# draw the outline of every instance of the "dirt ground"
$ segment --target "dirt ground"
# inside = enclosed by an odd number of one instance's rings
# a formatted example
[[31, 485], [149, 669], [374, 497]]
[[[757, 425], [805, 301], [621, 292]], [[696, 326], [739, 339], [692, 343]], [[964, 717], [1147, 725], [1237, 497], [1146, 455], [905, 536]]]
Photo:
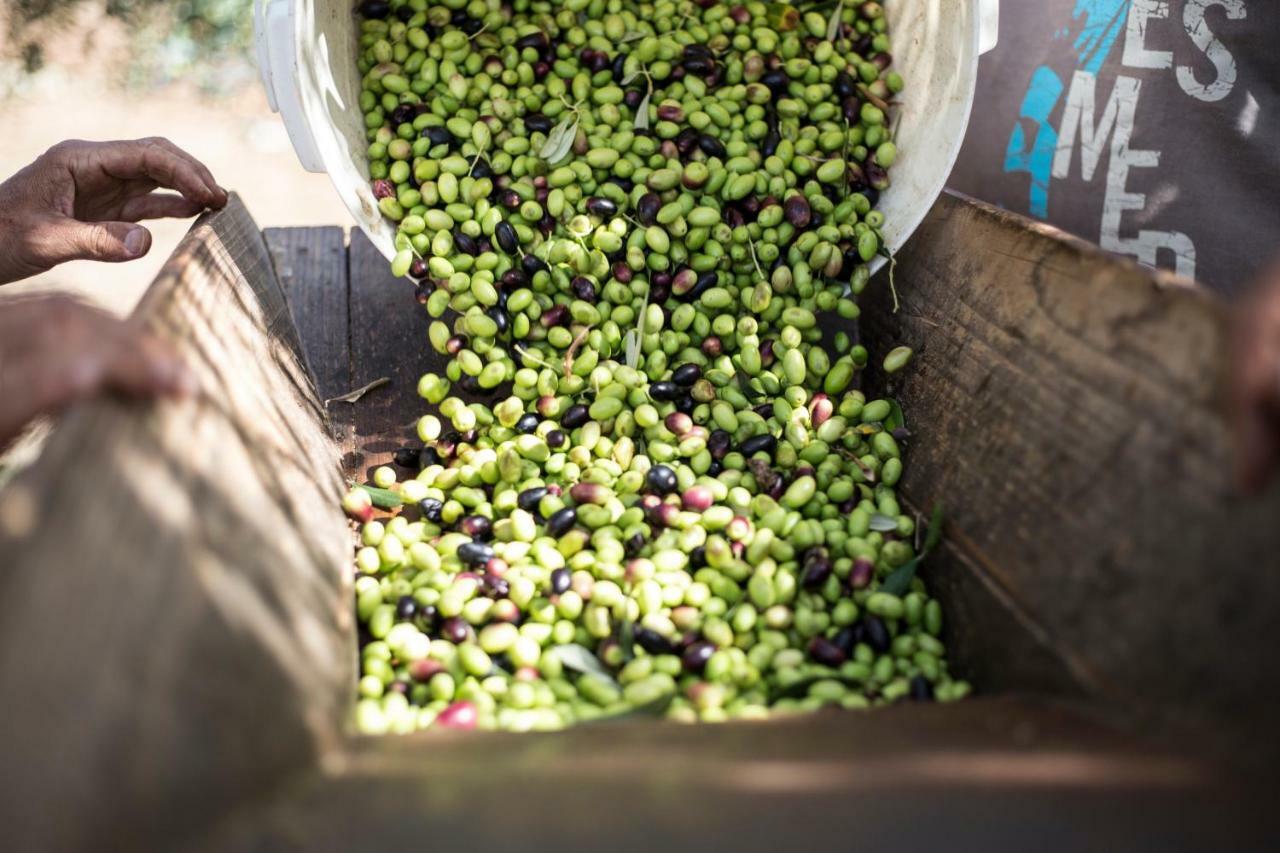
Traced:
[[[35, 75], [19, 78], [14, 69], [0, 67], [0, 181], [57, 142], [69, 138], [100, 140], [164, 135], [205, 162], [223, 187], [239, 193], [261, 226], [350, 224], [349, 218], [326, 175], [306, 173], [297, 162], [280, 118], [272, 114], [256, 81], [237, 87], [227, 96], [209, 97], [180, 82], [144, 92], [125, 90], [112, 83], [113, 71], [130, 45], [121, 26], [89, 14], [49, 46], [46, 66]], [[167, 221], [150, 224], [155, 239], [149, 257], [121, 266], [83, 262], [71, 263], [36, 278], [5, 287], [2, 296], [48, 289], [71, 290], [100, 305], [125, 314], [130, 310], [189, 225], [189, 221]]]

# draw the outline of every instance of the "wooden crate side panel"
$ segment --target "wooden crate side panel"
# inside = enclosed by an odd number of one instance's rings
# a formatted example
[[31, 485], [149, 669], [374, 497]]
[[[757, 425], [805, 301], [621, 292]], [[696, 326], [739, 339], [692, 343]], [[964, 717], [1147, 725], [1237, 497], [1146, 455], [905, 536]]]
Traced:
[[[880, 353], [901, 342], [916, 349], [915, 361], [902, 379], [888, 384], [899, 394], [912, 432], [904, 490], [916, 505], [946, 504], [951, 542], [996, 586], [1045, 629], [1051, 641], [1093, 689], [1161, 725], [1209, 723], [1222, 747], [1265, 733], [1280, 690], [1264, 640], [1280, 615], [1280, 499], [1241, 502], [1230, 489], [1230, 438], [1219, 401], [1227, 330], [1222, 307], [1207, 295], [996, 210], [947, 195], [899, 256], [895, 278], [902, 309], [893, 314], [887, 276], [878, 277], [863, 315], [869, 342]], [[874, 368], [868, 377], [873, 387], [887, 384]]]
[[258, 230], [237, 200], [227, 210], [201, 220], [171, 258], [137, 310], [148, 327], [173, 343], [194, 368], [207, 394], [198, 400], [139, 407], [105, 399], [78, 406], [57, 427], [42, 458], [0, 495], [0, 680], [6, 710], [0, 741], [5, 771], [0, 817], [10, 849], [140, 849], [171, 841], [306, 766], [339, 735], [353, 685], [351, 650], [339, 627], [351, 621], [340, 571], [350, 557], [347, 527], [338, 508], [341, 492], [337, 452], [324, 432], [320, 406], [301, 360], [288, 308]]

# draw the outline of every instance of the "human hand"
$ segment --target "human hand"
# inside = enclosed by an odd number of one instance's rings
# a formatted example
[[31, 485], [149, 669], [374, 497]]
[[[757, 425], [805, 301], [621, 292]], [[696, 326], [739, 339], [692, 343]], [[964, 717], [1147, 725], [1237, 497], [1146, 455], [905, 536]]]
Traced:
[[[151, 246], [151, 234], [136, 222], [147, 219], [191, 217], [206, 208], [222, 208], [228, 197], [201, 163], [165, 139], [152, 138], [133, 141], [101, 142], [68, 141], [60, 143], [0, 185], [0, 285], [33, 275], [66, 261], [81, 259], [121, 262], [143, 257]], [[159, 187], [174, 189], [179, 193], [152, 192]]]
[[0, 450], [9, 444], [34, 417], [60, 411], [78, 399], [105, 391], [137, 398], [190, 395], [197, 387], [193, 376], [162, 342], [131, 324], [66, 296], [18, 297], [0, 302]]
[[1239, 311], [1235, 333], [1232, 369], [1232, 408], [1237, 447], [1236, 475], [1239, 483], [1246, 491], [1256, 493], [1265, 487], [1280, 465], [1280, 266], [1273, 269], [1256, 294], [1245, 302]]

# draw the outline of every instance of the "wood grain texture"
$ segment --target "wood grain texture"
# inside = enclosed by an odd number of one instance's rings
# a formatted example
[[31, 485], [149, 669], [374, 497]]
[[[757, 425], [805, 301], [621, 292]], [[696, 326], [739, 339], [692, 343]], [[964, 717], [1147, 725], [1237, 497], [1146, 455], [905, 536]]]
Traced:
[[339, 448], [353, 446], [355, 430], [353, 405], [334, 399], [354, 390], [350, 346], [350, 328], [346, 236], [344, 229], [336, 227], [266, 229], [263, 233], [278, 280], [290, 306], [292, 316], [304, 349], [305, 360], [316, 386], [317, 394], [328, 415], [329, 432]]
[[427, 411], [427, 404], [416, 393], [418, 381], [425, 372], [444, 373], [446, 360], [431, 348], [427, 334], [430, 320], [424, 309], [414, 300], [412, 282], [392, 277], [387, 261], [361, 232], [351, 234], [349, 257], [352, 387], [357, 388], [384, 377], [392, 381], [373, 391], [352, 406], [355, 431], [353, 443], [343, 461], [350, 477], [365, 481], [373, 468], [389, 462], [395, 450], [406, 445], [420, 446], [415, 430], [416, 420]]
[[913, 434], [903, 489], [917, 506], [946, 505], [949, 541], [984, 578], [1034, 621], [1093, 693], [1170, 736], [1195, 730], [1238, 758], [1262, 762], [1278, 753], [1271, 722], [1280, 694], [1276, 662], [1264, 642], [1280, 619], [1280, 495], [1249, 503], [1234, 496], [1229, 480], [1230, 443], [1219, 400], [1227, 331], [1223, 308], [1212, 297], [1017, 217], [953, 196], [945, 196], [899, 256], [895, 278], [902, 309], [893, 314], [886, 276], [876, 279], [863, 311], [864, 331], [874, 352], [905, 343], [917, 351], [911, 369], [891, 384], [873, 369], [868, 381], [899, 395]]
[[338, 507], [341, 491], [337, 454], [324, 432], [319, 402], [301, 361], [292, 322], [261, 235], [237, 199], [225, 211], [203, 218], [180, 245], [137, 309], [146, 326], [176, 346], [198, 375], [206, 393], [199, 399], [145, 406], [102, 400], [77, 406], [58, 424], [41, 459], [0, 493], [0, 692], [5, 698], [0, 750], [5, 773], [0, 808], [7, 850], [154, 849], [187, 834], [309, 764], [334, 741], [348, 711], [354, 676], [349, 597], [339, 574], [349, 557], [348, 529]]
[[690, 727], [641, 721], [589, 726], [554, 734], [442, 733], [355, 741], [347, 754], [326, 764], [328, 772], [300, 779], [258, 810], [243, 812], [188, 848], [194, 853], [419, 849], [672, 851], [913, 850], [1250, 849], [1260, 847], [1276, 826], [1260, 796], [1235, 790], [1201, 767], [1174, 756], [1152, 754], [1077, 709], [1014, 697], [978, 699], [949, 706], [909, 704], [866, 713], [829, 713], [762, 722]]

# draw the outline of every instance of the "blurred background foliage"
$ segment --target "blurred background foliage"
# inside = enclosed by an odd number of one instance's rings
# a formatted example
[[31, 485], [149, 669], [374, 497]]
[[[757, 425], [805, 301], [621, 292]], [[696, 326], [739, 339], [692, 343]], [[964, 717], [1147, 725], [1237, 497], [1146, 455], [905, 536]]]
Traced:
[[103, 20], [116, 20], [125, 27], [130, 42], [127, 57], [118, 68], [119, 82], [128, 88], [152, 88], [176, 81], [183, 81], [211, 94], [234, 91], [253, 77], [252, 61], [253, 41], [252, 0], [0, 0], [0, 7], [7, 22], [6, 58], [25, 74], [36, 74], [45, 64], [47, 43], [75, 24], [79, 16], [97, 6]]

